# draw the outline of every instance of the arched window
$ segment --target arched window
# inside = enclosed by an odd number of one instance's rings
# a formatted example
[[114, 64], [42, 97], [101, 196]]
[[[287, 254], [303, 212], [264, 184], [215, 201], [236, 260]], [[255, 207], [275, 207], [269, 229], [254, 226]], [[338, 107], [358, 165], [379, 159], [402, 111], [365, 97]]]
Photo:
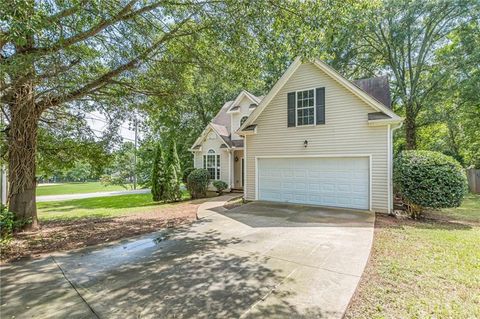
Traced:
[[203, 156], [203, 167], [208, 171], [210, 175], [210, 179], [215, 180], [219, 180], [220, 178], [220, 155], [217, 155], [215, 151], [213, 149], [209, 149], [206, 155]]
[[241, 127], [248, 118], [248, 116], [243, 116], [240, 121], [240, 125]]

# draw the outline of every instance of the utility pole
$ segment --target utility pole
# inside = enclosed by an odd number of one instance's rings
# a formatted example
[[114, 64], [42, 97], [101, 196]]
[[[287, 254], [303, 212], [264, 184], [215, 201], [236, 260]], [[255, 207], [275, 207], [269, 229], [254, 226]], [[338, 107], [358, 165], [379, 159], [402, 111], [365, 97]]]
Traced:
[[133, 187], [135, 191], [137, 187], [137, 154], [138, 136], [137, 138], [138, 132], [138, 126], [137, 115], [135, 111], [134, 116], [134, 174]]

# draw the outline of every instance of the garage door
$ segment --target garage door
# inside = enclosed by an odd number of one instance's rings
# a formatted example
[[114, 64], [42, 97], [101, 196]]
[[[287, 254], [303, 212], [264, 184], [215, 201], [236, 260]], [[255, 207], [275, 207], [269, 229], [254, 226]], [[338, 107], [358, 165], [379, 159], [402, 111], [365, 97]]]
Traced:
[[285, 202], [361, 209], [369, 209], [369, 157], [361, 157], [345, 158], [258, 158], [258, 200]]

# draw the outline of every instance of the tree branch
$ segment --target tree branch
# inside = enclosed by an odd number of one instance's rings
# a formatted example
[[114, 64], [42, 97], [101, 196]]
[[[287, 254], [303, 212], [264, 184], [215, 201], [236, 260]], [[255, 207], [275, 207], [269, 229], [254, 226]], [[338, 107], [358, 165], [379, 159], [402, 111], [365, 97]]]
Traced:
[[88, 0], [80, 0], [79, 3], [52, 15], [48, 17], [48, 21], [53, 22], [55, 22], [64, 18], [72, 15], [78, 11], [80, 9], [86, 4], [90, 1]]
[[[77, 99], [87, 94], [95, 91], [108, 84], [114, 78], [126, 71], [135, 67], [140, 62], [145, 59], [161, 45], [173, 37], [180, 29], [184, 24], [190, 21], [191, 15], [176, 25], [174, 29], [164, 35], [155, 43], [140, 54], [128, 62], [104, 74], [93, 81], [78, 89], [60, 96], [50, 97], [45, 98], [37, 103], [37, 106], [42, 112], [51, 107]], [[184, 36], [192, 33], [186, 33], [178, 36]]]
[[[131, 0], [128, 4], [123, 7], [116, 15], [109, 19], [105, 19], [101, 21], [97, 24], [89, 29], [85, 31], [72, 36], [66, 39], [59, 41], [48, 47], [34, 47], [24, 51], [21, 53], [33, 53], [37, 54], [48, 53], [52, 53], [65, 48], [94, 36], [102, 31], [108, 27], [120, 21], [125, 20], [125, 15], [131, 18], [136, 15], [127, 14], [132, 8], [138, 0]], [[142, 11], [140, 9], [135, 12]], [[161, 4], [158, 2], [157, 6]]]

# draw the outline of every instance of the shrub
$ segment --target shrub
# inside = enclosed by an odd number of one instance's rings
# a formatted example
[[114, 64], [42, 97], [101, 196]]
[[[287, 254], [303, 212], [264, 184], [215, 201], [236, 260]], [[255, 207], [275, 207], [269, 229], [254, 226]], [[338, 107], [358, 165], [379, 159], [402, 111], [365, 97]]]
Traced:
[[156, 148], [151, 177], [152, 179], [151, 185], [152, 183], [151, 192], [153, 201], [160, 201], [164, 199], [165, 193], [165, 179], [166, 181], [165, 172], [165, 162], [164, 158], [160, 144]]
[[0, 242], [3, 243], [10, 241], [11, 238], [16, 225], [15, 221], [15, 217], [14, 213], [10, 212], [5, 206], [1, 205], [0, 206]]
[[463, 169], [459, 163], [451, 157], [445, 155], [437, 152], [427, 151], [402, 151], [394, 162], [394, 171], [393, 178], [394, 186], [408, 206], [413, 218], [415, 218], [421, 213], [424, 208], [437, 208], [458, 207], [461, 203], [467, 191], [466, 182], [466, 177]]
[[227, 183], [224, 183], [226, 182], [219, 180], [217, 180], [213, 182], [213, 186], [217, 189], [217, 193], [218, 191], [219, 195], [221, 195], [225, 189], [229, 188], [228, 187]]
[[166, 156], [165, 167], [165, 175], [166, 179], [165, 190], [165, 199], [168, 201], [177, 201], [181, 199], [182, 193], [180, 189], [181, 183], [181, 168], [180, 161], [178, 155], [175, 140], [170, 144], [169, 152]]
[[196, 168], [191, 167], [187, 167], [189, 168], [184, 169], [182, 179], [182, 181], [185, 185], [187, 182], [187, 181], [189, 174]]
[[198, 198], [205, 197], [208, 186], [210, 180], [209, 176], [209, 172], [205, 169], [194, 169], [189, 175], [187, 179], [187, 189], [190, 193], [192, 198]]

